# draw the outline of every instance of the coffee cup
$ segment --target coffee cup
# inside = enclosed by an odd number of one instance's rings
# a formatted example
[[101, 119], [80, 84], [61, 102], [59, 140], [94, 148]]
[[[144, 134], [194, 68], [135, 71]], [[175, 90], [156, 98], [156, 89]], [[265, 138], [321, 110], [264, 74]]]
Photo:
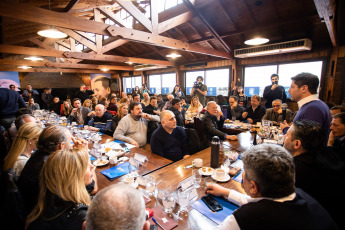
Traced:
[[84, 130], [88, 130], [89, 125], [88, 127], [88, 125], [84, 125]]
[[134, 182], [134, 178], [132, 177], [128, 177], [124, 178], [124, 183], [127, 184], [133, 184]]
[[78, 124], [76, 122], [72, 122], [72, 126], [76, 126]]
[[197, 158], [193, 160], [192, 163], [195, 167], [199, 168], [203, 166], [203, 160], [199, 158]]
[[117, 157], [115, 156], [113, 156], [109, 158], [110, 165], [111, 164], [116, 164], [117, 162]]
[[225, 173], [224, 169], [216, 169], [216, 172], [215, 173], [217, 178], [219, 179], [223, 179], [224, 178], [226, 173]]

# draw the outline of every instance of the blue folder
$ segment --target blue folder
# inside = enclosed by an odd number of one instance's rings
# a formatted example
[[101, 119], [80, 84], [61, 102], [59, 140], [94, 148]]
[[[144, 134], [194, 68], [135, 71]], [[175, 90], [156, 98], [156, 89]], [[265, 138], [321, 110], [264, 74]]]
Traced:
[[213, 196], [217, 202], [221, 204], [223, 206], [223, 210], [216, 212], [211, 211], [205, 203], [200, 199], [191, 205], [192, 207], [205, 216], [214, 222], [219, 225], [221, 223], [238, 208], [238, 206], [232, 203], [231, 203], [223, 198], [219, 197], [215, 197]]
[[90, 155], [89, 154], [90, 160], [91, 161], [92, 161], [96, 159], [94, 156]]
[[133, 170], [136, 170], [137, 168], [129, 163], [130, 162], [127, 162], [120, 164], [111, 168], [101, 171], [101, 173], [107, 177], [111, 180], [117, 179], [116, 178], [126, 174]]

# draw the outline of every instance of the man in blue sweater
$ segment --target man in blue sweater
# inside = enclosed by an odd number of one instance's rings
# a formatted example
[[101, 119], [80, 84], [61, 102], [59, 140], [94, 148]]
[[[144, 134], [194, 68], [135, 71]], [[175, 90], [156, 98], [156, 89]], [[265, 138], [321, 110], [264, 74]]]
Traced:
[[161, 125], [158, 129], [153, 132], [150, 143], [152, 152], [156, 154], [171, 160], [173, 161], [177, 161], [187, 157], [189, 157], [189, 151], [188, 138], [186, 133], [183, 127], [176, 126], [176, 121], [175, 116], [173, 112], [168, 110], [164, 110], [160, 115]]
[[16, 118], [15, 113], [21, 108], [26, 108], [26, 104], [22, 97], [20, 96], [18, 92], [12, 90], [7, 88], [0, 88], [0, 125], [4, 126], [7, 130], [11, 125], [11, 124]]
[[[319, 79], [317, 76], [310, 73], [301, 73], [291, 78], [292, 82], [289, 91], [292, 100], [297, 102], [299, 109], [293, 121], [304, 120], [310, 120], [318, 122], [323, 130], [322, 141], [325, 146], [327, 145], [330, 129], [331, 116], [329, 107], [322, 101], [318, 99], [317, 91], [319, 84]], [[289, 126], [286, 121], [283, 123], [281, 123], [281, 129], [286, 133]]]

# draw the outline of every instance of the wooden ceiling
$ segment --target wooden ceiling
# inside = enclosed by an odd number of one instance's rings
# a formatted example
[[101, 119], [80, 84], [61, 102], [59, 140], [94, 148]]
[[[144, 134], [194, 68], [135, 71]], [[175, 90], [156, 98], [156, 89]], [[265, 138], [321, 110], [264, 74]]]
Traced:
[[[153, 64], [163, 67], [206, 61], [221, 60], [233, 58], [233, 50], [237, 48], [245, 48], [244, 41], [257, 36], [269, 38], [271, 43], [281, 42], [304, 38], [312, 39], [313, 46], [335, 46], [344, 40], [343, 34], [338, 28], [344, 24], [336, 21], [342, 20], [339, 13], [341, 9], [337, 9], [337, 1], [321, 0], [185, 0], [181, 3], [158, 14], [157, 2], [162, 0], [141, 1], [117, 0], [1, 0], [0, 5], [1, 27], [2, 26], [0, 51], [2, 55], [0, 62], [0, 71], [49, 72], [100, 72], [102, 68], [107, 68], [111, 72], [118, 70], [134, 70], [133, 65], [126, 63]], [[69, 36], [64, 39], [47, 39], [36, 34], [40, 30], [50, 28], [52, 25]], [[38, 62], [24, 61], [23, 58], [30, 55], [41, 56], [45, 59]], [[134, 18], [131, 25], [126, 24], [123, 13]], [[179, 58], [173, 59], [165, 56], [173, 52], [183, 55]], [[29, 70], [21, 70], [16, 67], [20, 65], [29, 65], [35, 67]], [[84, 49], [79, 52], [76, 48], [78, 44], [82, 44]], [[116, 25], [107, 24], [110, 19]]]

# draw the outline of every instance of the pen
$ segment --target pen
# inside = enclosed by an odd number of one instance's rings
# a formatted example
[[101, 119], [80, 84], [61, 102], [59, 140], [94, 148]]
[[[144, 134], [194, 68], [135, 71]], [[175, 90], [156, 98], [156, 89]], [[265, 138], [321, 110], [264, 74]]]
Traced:
[[166, 230], [155, 220], [152, 216], [152, 219], [158, 226], [164, 230]]
[[184, 169], [187, 169], [193, 167], [195, 165], [188, 165], [190, 166], [185, 166]]

